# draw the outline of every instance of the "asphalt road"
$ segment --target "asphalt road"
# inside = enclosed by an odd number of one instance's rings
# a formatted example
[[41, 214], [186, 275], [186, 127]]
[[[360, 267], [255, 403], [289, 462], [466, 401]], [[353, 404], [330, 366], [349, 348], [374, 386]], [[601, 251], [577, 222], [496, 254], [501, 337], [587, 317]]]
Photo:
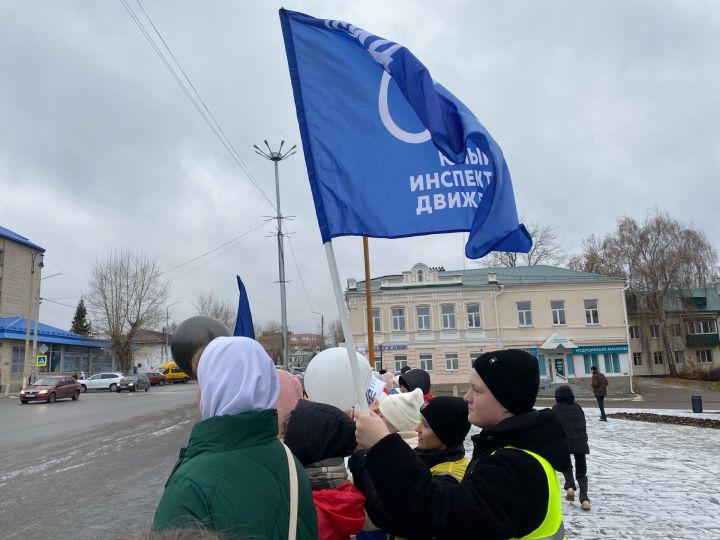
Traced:
[[21, 405], [17, 399], [0, 399], [0, 539], [36, 539], [48, 537], [82, 539], [111, 539], [124, 532], [149, 531], [155, 507], [180, 449], [187, 441], [191, 427], [199, 418], [195, 397], [195, 384], [152, 387], [149, 392], [126, 393], [86, 392], [78, 401], [64, 400], [53, 404], [37, 403]]
[[[49, 537], [80, 539], [112, 539], [125, 532], [149, 531], [155, 508], [180, 448], [186, 445], [191, 427], [199, 418], [195, 397], [195, 384], [153, 387], [150, 392], [129, 393], [87, 392], [76, 402], [65, 400], [53, 404], [35, 403], [20, 405], [19, 400], [0, 398], [0, 539], [17, 539], [32, 540]], [[698, 390], [669, 385], [651, 379], [638, 380], [638, 390], [643, 397], [636, 401], [621, 400], [606, 402], [607, 408], [624, 407], [690, 409], [689, 397]], [[720, 409], [720, 393], [702, 391], [707, 409]], [[541, 401], [538, 406], [550, 406]]]

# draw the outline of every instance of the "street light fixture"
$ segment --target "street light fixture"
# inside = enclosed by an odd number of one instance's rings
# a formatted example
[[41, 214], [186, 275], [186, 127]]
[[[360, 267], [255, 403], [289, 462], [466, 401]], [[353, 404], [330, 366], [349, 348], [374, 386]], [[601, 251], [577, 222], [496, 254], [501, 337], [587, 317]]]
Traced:
[[283, 230], [282, 223], [283, 217], [281, 211], [280, 198], [279, 175], [278, 163], [290, 157], [296, 153], [294, 145], [283, 153], [284, 139], [280, 144], [278, 151], [272, 151], [266, 139], [264, 141], [267, 151], [261, 149], [256, 145], [252, 145], [256, 153], [267, 160], [272, 161], [274, 165], [276, 196], [276, 209], [277, 231], [279, 277], [281, 301], [282, 334], [283, 344], [283, 364], [286, 369], [288, 368], [288, 334], [286, 304], [285, 273], [283, 239]]

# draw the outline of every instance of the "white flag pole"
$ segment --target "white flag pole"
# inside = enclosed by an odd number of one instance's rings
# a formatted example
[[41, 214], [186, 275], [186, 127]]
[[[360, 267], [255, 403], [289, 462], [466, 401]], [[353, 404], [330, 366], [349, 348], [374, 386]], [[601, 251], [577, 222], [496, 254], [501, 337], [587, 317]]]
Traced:
[[356, 349], [350, 326], [349, 313], [343, 297], [332, 241], [330, 240], [324, 244], [327, 259], [332, 281], [337, 306], [345, 340], [346, 347], [354, 385], [356, 392], [356, 396], [358, 408], [362, 410], [367, 410], [367, 401], [365, 395], [366, 389], [362, 387], [358, 366]]

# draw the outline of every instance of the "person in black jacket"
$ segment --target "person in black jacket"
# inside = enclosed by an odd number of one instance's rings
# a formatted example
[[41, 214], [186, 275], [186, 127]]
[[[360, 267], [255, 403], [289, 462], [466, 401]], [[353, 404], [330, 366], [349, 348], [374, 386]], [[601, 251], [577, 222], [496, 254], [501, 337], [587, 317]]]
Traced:
[[[574, 456], [575, 464], [575, 473], [580, 489], [580, 499], [582, 510], [591, 510], [591, 503], [588, 497], [588, 485], [586, 455], [590, 453], [589, 449], [585, 415], [581, 407], [577, 404], [572, 390], [570, 386], [564, 385], [557, 388], [555, 392], [556, 405], [551, 408], [560, 422], [566, 435], [569, 452]], [[573, 477], [572, 462], [570, 468], [563, 472], [565, 480], [566, 500], [574, 501], [576, 486]]]
[[468, 405], [468, 421], [483, 430], [473, 437], [474, 449], [472, 459], [460, 484], [433, 482], [429, 469], [397, 434], [389, 434], [382, 420], [371, 413], [360, 413], [356, 426], [356, 439], [361, 446], [368, 449], [366, 465], [382, 505], [392, 516], [397, 535], [412, 539], [500, 539], [532, 537], [564, 537], [559, 484], [553, 470], [568, 470], [569, 455], [560, 424], [550, 409], [533, 411], [539, 385], [538, 359], [524, 351], [511, 349], [486, 353], [474, 360], [470, 381], [470, 388], [464, 397]]

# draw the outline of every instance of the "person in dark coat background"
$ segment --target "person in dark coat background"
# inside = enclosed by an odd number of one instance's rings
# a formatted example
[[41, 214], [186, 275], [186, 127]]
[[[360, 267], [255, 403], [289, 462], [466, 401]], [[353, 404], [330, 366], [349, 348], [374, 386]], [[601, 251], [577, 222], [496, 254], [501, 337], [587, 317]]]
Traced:
[[599, 372], [597, 366], [592, 366], [591, 369], [592, 376], [591, 377], [591, 386], [599, 407], [601, 414], [600, 421], [607, 421], [607, 417], [605, 412], [604, 403], [605, 397], [607, 393], [607, 389], [608, 383], [607, 379], [603, 373]]
[[[556, 404], [552, 409], [561, 424], [566, 435], [566, 439], [569, 451], [575, 461], [575, 477], [580, 488], [580, 502], [583, 510], [591, 510], [591, 505], [588, 495], [588, 485], [586, 455], [590, 453], [589, 448], [585, 416], [581, 407], [577, 404], [571, 387], [566, 384], [557, 388], [555, 392]], [[577, 487], [573, 477], [572, 462], [569, 469], [563, 472], [565, 480], [566, 499], [570, 502], [574, 500]]]

